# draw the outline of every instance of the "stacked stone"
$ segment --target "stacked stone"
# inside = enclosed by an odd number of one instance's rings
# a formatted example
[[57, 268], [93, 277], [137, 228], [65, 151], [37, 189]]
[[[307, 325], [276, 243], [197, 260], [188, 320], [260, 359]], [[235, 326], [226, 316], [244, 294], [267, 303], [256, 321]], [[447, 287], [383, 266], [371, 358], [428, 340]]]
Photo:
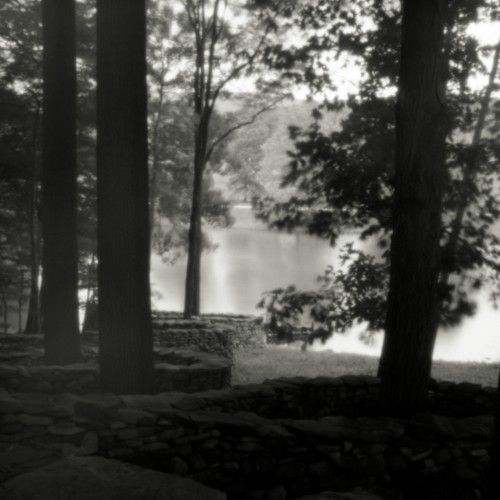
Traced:
[[[362, 389], [369, 390], [373, 381], [348, 379], [317, 380], [315, 384], [282, 380], [218, 391], [207, 391], [191, 395], [176, 393], [137, 396], [91, 395], [66, 395], [1, 394], [0, 401], [3, 449], [10, 449], [13, 444], [37, 446], [41, 451], [69, 455], [96, 455], [123, 460], [147, 467], [184, 476], [226, 492], [229, 499], [288, 499], [328, 489], [339, 491], [362, 487], [390, 500], [396, 499], [410, 490], [414, 498], [459, 499], [473, 498], [481, 489], [488, 463], [487, 446], [492, 425], [492, 415], [458, 418], [426, 414], [403, 421], [385, 418], [333, 416], [335, 408], [330, 409], [332, 415], [313, 419], [312, 410], [306, 407], [314, 400], [318, 405], [322, 393], [328, 400], [336, 390], [346, 400], [357, 397]], [[16, 470], [3, 470], [4, 477], [15, 474]], [[5, 457], [0, 457], [0, 464], [10, 463]], [[266, 418], [265, 413], [281, 418]]]
[[[157, 360], [154, 373], [156, 392], [163, 392], [175, 390], [189, 393], [212, 389], [221, 389], [229, 386], [231, 378], [231, 364], [223, 357], [200, 352], [176, 349], [160, 349], [155, 353]], [[90, 358], [87, 363], [83, 363], [64, 366], [27, 366], [23, 364], [16, 364], [18, 358], [14, 358], [12, 363], [0, 363], [0, 382], [3, 388], [11, 392], [60, 393], [67, 392], [81, 394], [99, 392], [99, 375], [97, 363], [95, 358]]]
[[0, 366], [0, 378], [2, 387], [12, 392], [57, 393], [67, 392], [84, 393], [90, 393], [99, 391], [98, 371], [96, 364], [76, 364], [64, 366], [28, 366], [2, 363]]
[[3, 354], [8, 351], [14, 351], [19, 350], [23, 351], [30, 347], [39, 348], [43, 348], [43, 335], [5, 334], [0, 334], [0, 350]]
[[163, 347], [174, 347], [189, 346], [198, 350], [224, 356], [229, 359], [233, 359], [234, 351], [238, 349], [261, 348], [265, 345], [265, 336], [261, 326], [255, 318], [251, 317], [225, 315], [221, 316], [217, 315], [204, 316], [187, 320], [182, 319], [177, 313], [154, 312], [153, 317], [153, 326], [156, 342]]
[[459, 383], [443, 381], [438, 382], [432, 381], [430, 385], [430, 410], [439, 409], [439, 413], [452, 416], [455, 415], [473, 415], [477, 413], [477, 409], [480, 408], [486, 413], [492, 412], [494, 407], [496, 388], [490, 387], [483, 387], [479, 384], [464, 382]]

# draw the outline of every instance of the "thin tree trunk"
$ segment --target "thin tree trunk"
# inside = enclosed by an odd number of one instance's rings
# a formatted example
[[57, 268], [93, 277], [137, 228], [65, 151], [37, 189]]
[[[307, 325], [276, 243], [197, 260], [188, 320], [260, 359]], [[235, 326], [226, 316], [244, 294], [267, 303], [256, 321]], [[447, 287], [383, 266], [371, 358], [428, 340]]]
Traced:
[[80, 347], [78, 313], [78, 293], [76, 215], [76, 92], [75, 8], [74, 0], [42, 0], [43, 34], [43, 110], [42, 133], [43, 166], [42, 173], [42, 222], [43, 240], [42, 263], [44, 288], [43, 309], [45, 349], [45, 361], [49, 364], [70, 364], [80, 360]]
[[7, 296], [5, 292], [6, 291], [2, 291], [2, 299], [3, 319], [3, 334], [6, 335], [8, 334], [8, 305]]
[[200, 284], [201, 279], [202, 227], [201, 223], [203, 207], [202, 193], [203, 165], [195, 162], [193, 186], [192, 202], [188, 242], [189, 246], [185, 290], [184, 317], [187, 319], [200, 314]]
[[146, 67], [146, 0], [97, 0], [97, 146], [98, 230], [99, 358], [102, 390], [120, 393], [144, 393], [153, 391], [153, 355], [149, 276], [150, 238], [148, 198], [147, 112]]
[[446, 131], [445, 89], [441, 72], [444, 66], [441, 59], [446, 6], [446, 0], [404, 0], [403, 5], [402, 42], [399, 87], [396, 117], [396, 167], [393, 233], [391, 247], [391, 272], [385, 336], [379, 370], [381, 378], [381, 401], [386, 412], [393, 414], [409, 414], [424, 407], [427, 396], [427, 387], [432, 361], [432, 355], [439, 317], [438, 280], [440, 266], [439, 247], [441, 228], [441, 205], [444, 177], [444, 154]]
[[21, 268], [19, 272], [20, 274], [19, 286], [18, 305], [18, 334], [22, 334], [22, 309], [24, 302], [23, 296], [24, 292], [24, 284], [25, 286], [24, 277], [24, 270]]
[[[82, 327], [82, 334], [86, 333], [90, 330], [94, 330], [96, 329], [97, 307], [96, 292], [95, 283], [90, 281], [90, 279], [87, 279], [87, 293], [85, 303], [85, 310], [83, 322]], [[91, 273], [96, 263], [95, 261], [96, 257], [95, 253], [92, 253], [91, 260], [89, 267]]]
[[[496, 405], [494, 415], [494, 422], [490, 450], [490, 467], [488, 479], [488, 484], [486, 496], [486, 500], [497, 500], [500, 496], [500, 424], [500, 371], [498, 381], [496, 397]], [[495, 71], [498, 67], [500, 46], [500, 40], [495, 51], [494, 67]], [[492, 69], [492, 74], [496, 76], [496, 70], [494, 74]]]
[[35, 112], [35, 117], [33, 129], [33, 139], [32, 143], [33, 153], [33, 167], [31, 179], [30, 215], [30, 292], [27, 317], [24, 334], [36, 334], [40, 333], [40, 294], [38, 282], [40, 269], [39, 262], [39, 247], [38, 222], [38, 213], [37, 209], [38, 201], [38, 138], [40, 115], [40, 106], [38, 105]]
[[[457, 250], [464, 219], [470, 200], [468, 187], [473, 183], [477, 170], [480, 150], [479, 145], [481, 138], [484, 129], [492, 94], [495, 88], [495, 82], [497, 74], [500, 56], [500, 39], [496, 46], [493, 58], [492, 68], [489, 75], [488, 83], [483, 97], [471, 144], [472, 152], [465, 166], [462, 184], [463, 188], [460, 194], [459, 204], [456, 210], [455, 217], [451, 224], [451, 229], [449, 238], [447, 243], [443, 250], [443, 255], [448, 257], [452, 263]], [[451, 274], [451, 269], [447, 268], [441, 274], [439, 282], [441, 290], [446, 288]]]
[[158, 169], [158, 143], [160, 123], [163, 116], [163, 111], [165, 82], [164, 81], [166, 71], [164, 61], [162, 58], [162, 68], [160, 74], [161, 82], [160, 80], [159, 96], [158, 111], [156, 115], [153, 128], [152, 147], [152, 161], [149, 200], [149, 211], [150, 209], [149, 217], [151, 234], [153, 233], [154, 227], [157, 192], [156, 188]]

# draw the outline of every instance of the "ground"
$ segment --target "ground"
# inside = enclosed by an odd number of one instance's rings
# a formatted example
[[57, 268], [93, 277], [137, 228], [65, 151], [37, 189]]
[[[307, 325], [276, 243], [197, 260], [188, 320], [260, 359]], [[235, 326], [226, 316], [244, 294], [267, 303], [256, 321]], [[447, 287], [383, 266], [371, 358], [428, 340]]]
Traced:
[[[240, 351], [236, 353], [232, 379], [233, 384], [259, 383], [266, 379], [299, 376], [311, 377], [322, 376], [331, 376], [335, 377], [350, 374], [376, 375], [378, 364], [378, 358], [356, 354], [334, 353], [330, 351], [314, 352], [301, 350], [299, 346], [285, 346], [269, 345], [261, 350], [250, 350]], [[434, 361], [432, 375], [435, 379], [456, 382], [467, 382], [476, 383], [486, 386], [496, 387], [498, 378], [499, 363], [475, 363]]]

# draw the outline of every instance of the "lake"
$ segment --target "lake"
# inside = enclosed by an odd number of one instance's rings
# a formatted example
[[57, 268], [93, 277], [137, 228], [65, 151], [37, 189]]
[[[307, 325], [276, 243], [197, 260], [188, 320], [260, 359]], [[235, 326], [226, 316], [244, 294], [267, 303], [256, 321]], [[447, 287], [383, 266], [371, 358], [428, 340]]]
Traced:
[[[208, 228], [207, 232], [213, 242], [218, 245], [217, 250], [202, 255], [201, 298], [201, 313], [224, 313], [257, 314], [256, 305], [264, 291], [293, 284], [299, 289], [308, 290], [317, 288], [316, 278], [323, 273], [327, 265], [337, 265], [338, 251], [346, 242], [355, 241], [355, 247], [365, 248], [374, 242], [358, 242], [356, 234], [343, 234], [333, 249], [326, 241], [301, 232], [291, 234], [267, 229], [265, 225], [255, 219], [249, 205], [237, 205], [233, 208], [234, 224], [231, 228]], [[500, 311], [493, 308], [485, 293], [477, 295], [478, 313], [472, 318], [467, 319], [458, 327], [439, 331], [434, 354], [434, 359], [482, 361], [500, 361]], [[173, 265], [163, 263], [160, 257], [155, 255], [152, 259], [151, 277], [153, 293], [153, 308], [180, 312], [183, 308], [186, 259], [181, 259]], [[312, 349], [331, 349], [337, 352], [355, 352], [379, 356], [383, 334], [376, 334], [374, 344], [368, 346], [359, 341], [358, 336], [364, 325], [360, 325], [345, 334], [336, 334], [325, 345], [315, 344]]]

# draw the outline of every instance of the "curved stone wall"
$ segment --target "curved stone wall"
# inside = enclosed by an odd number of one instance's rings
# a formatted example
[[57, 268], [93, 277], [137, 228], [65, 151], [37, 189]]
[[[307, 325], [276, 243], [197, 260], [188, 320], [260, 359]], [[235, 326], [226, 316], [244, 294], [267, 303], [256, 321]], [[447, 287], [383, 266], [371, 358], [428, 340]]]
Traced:
[[[0, 419], [3, 440], [13, 446], [38, 445], [40, 450], [63, 450], [65, 455], [98, 455], [122, 460], [187, 477], [226, 492], [229, 500], [272, 499], [291, 499], [326, 489], [344, 491], [361, 487], [389, 500], [463, 500], [480, 497], [488, 467], [488, 446], [492, 423], [492, 414], [454, 417], [446, 417], [430, 413], [403, 420], [364, 416], [348, 417], [336, 415], [339, 401], [354, 414], [358, 403], [377, 389], [377, 381], [367, 377], [345, 377], [337, 379], [282, 380], [218, 391], [208, 391], [190, 395], [171, 393], [117, 397], [111, 394], [93, 395], [69, 395], [0, 394]], [[445, 391], [456, 402], [482, 397], [489, 401], [489, 392], [479, 388], [435, 385], [435, 394]], [[323, 403], [330, 415], [314, 417], [310, 405], [314, 400], [318, 409]], [[17, 470], [3, 466], [3, 476], [13, 475]], [[483, 412], [487, 408], [480, 406], [476, 411]]]
[[[0, 386], [10, 392], [59, 393], [69, 392], [79, 394], [99, 392], [99, 373], [96, 357], [97, 349], [93, 342], [85, 342], [82, 349], [85, 362], [66, 366], [42, 366], [43, 353], [41, 336], [28, 336], [9, 335], [0, 337], [0, 344], [4, 348], [0, 358]], [[176, 391], [188, 393], [229, 387], [231, 379], [231, 363], [226, 358], [212, 354], [186, 349], [168, 349], [157, 347], [155, 351], [155, 367], [154, 376], [156, 392]]]

